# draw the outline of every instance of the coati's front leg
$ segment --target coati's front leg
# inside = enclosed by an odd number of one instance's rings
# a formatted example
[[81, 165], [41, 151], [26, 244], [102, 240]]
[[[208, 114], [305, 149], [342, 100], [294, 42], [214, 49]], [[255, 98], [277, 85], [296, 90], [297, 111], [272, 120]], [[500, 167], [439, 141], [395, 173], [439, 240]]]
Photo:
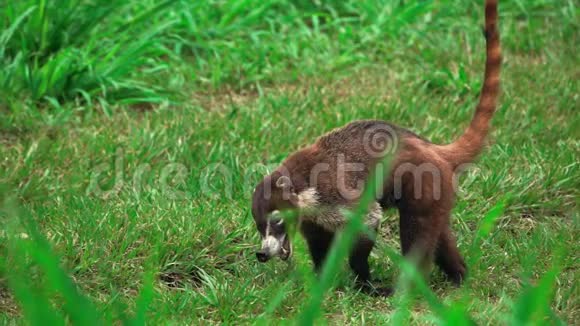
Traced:
[[314, 223], [309, 221], [303, 221], [301, 225], [301, 231], [307, 243], [311, 257], [313, 261], [315, 272], [319, 272], [329, 251], [335, 234]]
[[375, 295], [384, 296], [390, 296], [393, 292], [392, 288], [388, 287], [377, 287], [373, 286], [370, 276], [370, 271], [368, 259], [374, 246], [374, 241], [365, 236], [361, 236], [355, 244], [349, 258], [349, 264], [356, 277], [356, 282], [363, 292]]
[[[344, 220], [344, 216], [337, 211], [330, 211], [315, 217], [311, 217], [302, 220], [301, 227], [301, 231], [306, 240], [314, 265], [314, 269], [318, 273], [323, 265], [330, 248], [335, 237], [335, 232], [331, 231], [336, 226], [343, 224]], [[370, 271], [368, 261], [369, 256], [374, 246], [374, 241], [363, 235], [361, 235], [354, 244], [349, 256], [349, 264], [356, 277], [356, 283], [365, 292], [371, 294], [385, 296], [392, 294], [392, 289], [376, 287], [371, 284]], [[370, 227], [376, 231], [382, 215], [381, 206], [377, 204], [372, 207], [370, 212], [365, 221]], [[321, 226], [320, 223], [324, 224], [326, 227]]]
[[374, 242], [366, 237], [362, 236], [364, 237], [359, 238], [355, 244], [349, 258], [349, 264], [356, 277], [356, 282], [362, 285], [370, 282], [370, 271], [369, 267], [368, 258], [374, 246]]

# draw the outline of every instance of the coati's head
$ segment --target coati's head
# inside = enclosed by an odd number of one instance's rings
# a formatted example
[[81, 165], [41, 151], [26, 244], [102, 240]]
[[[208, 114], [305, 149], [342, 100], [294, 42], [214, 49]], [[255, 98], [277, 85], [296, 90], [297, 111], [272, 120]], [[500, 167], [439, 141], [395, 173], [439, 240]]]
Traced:
[[260, 250], [256, 252], [256, 258], [261, 262], [265, 262], [274, 257], [279, 257], [283, 260], [287, 260], [292, 254], [292, 247], [284, 224], [284, 220], [280, 217], [280, 213], [276, 210], [271, 213], [268, 218], [266, 224], [266, 229], [264, 235], [262, 235], [262, 241]]
[[256, 188], [253, 195], [252, 212], [256, 225], [262, 239], [261, 249], [255, 253], [257, 258], [260, 262], [265, 262], [274, 257], [279, 257], [283, 260], [288, 259], [292, 253], [292, 247], [287, 232], [284, 221], [281, 216], [280, 212], [285, 210], [299, 208], [299, 197], [296, 193], [294, 185], [289, 177], [278, 172], [275, 172], [265, 178]]

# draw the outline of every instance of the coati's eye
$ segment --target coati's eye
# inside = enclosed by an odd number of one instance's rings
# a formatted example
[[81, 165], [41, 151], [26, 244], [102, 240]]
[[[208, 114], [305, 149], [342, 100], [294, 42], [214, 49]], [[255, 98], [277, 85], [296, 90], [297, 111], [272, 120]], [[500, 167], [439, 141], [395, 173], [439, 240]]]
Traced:
[[270, 226], [273, 231], [276, 231], [276, 233], [282, 232], [284, 230], [284, 226], [283, 224], [284, 220], [283, 219], [275, 218], [270, 220]]
[[284, 222], [280, 213], [278, 210], [274, 210], [269, 214], [268, 219], [268, 234], [277, 236], [281, 236], [284, 235], [285, 231]]

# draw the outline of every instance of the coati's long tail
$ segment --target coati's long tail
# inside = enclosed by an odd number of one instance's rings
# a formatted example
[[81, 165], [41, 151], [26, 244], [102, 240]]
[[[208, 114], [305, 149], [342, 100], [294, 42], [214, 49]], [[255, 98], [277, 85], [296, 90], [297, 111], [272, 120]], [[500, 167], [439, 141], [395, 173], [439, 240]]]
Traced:
[[501, 55], [500, 38], [497, 26], [498, 17], [498, 0], [485, 0], [485, 27], [486, 49], [486, 62], [483, 86], [481, 90], [480, 97], [474, 116], [469, 126], [464, 133], [454, 142], [448, 145], [438, 146], [440, 153], [456, 166], [473, 161], [484, 147], [484, 143], [490, 127], [490, 121], [496, 109], [496, 104], [500, 89], [500, 69], [502, 60]]

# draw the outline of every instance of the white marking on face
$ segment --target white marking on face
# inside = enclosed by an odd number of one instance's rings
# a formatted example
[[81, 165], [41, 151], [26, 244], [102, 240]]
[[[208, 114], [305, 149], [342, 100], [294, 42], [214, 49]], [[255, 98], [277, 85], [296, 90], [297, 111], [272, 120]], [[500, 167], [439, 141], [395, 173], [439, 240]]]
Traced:
[[263, 239], [262, 244], [262, 249], [266, 249], [268, 251], [269, 255], [274, 256], [278, 254], [281, 251], [282, 247], [282, 242], [278, 239], [272, 236], [268, 235]]
[[297, 194], [298, 198], [298, 202], [297, 204], [299, 208], [312, 208], [319, 204], [319, 195], [316, 189], [317, 188], [312, 187], [308, 188]]
[[[267, 238], [270, 234], [271, 230], [271, 222], [269, 219], [267, 222], [265, 235]], [[273, 210], [270, 215], [273, 216], [280, 214], [278, 210]], [[282, 219], [277, 223], [278, 225], [280, 224], [284, 221]]]
[[[286, 236], [285, 234], [279, 235], [273, 234], [272, 229], [273, 225], [279, 226], [283, 224], [284, 220], [280, 219], [279, 221], [268, 220], [266, 227], [266, 231], [262, 241], [262, 250], [267, 251], [270, 256], [276, 256], [284, 251], [283, 244]], [[277, 216], [279, 213], [278, 209], [271, 212], [270, 216]]]

